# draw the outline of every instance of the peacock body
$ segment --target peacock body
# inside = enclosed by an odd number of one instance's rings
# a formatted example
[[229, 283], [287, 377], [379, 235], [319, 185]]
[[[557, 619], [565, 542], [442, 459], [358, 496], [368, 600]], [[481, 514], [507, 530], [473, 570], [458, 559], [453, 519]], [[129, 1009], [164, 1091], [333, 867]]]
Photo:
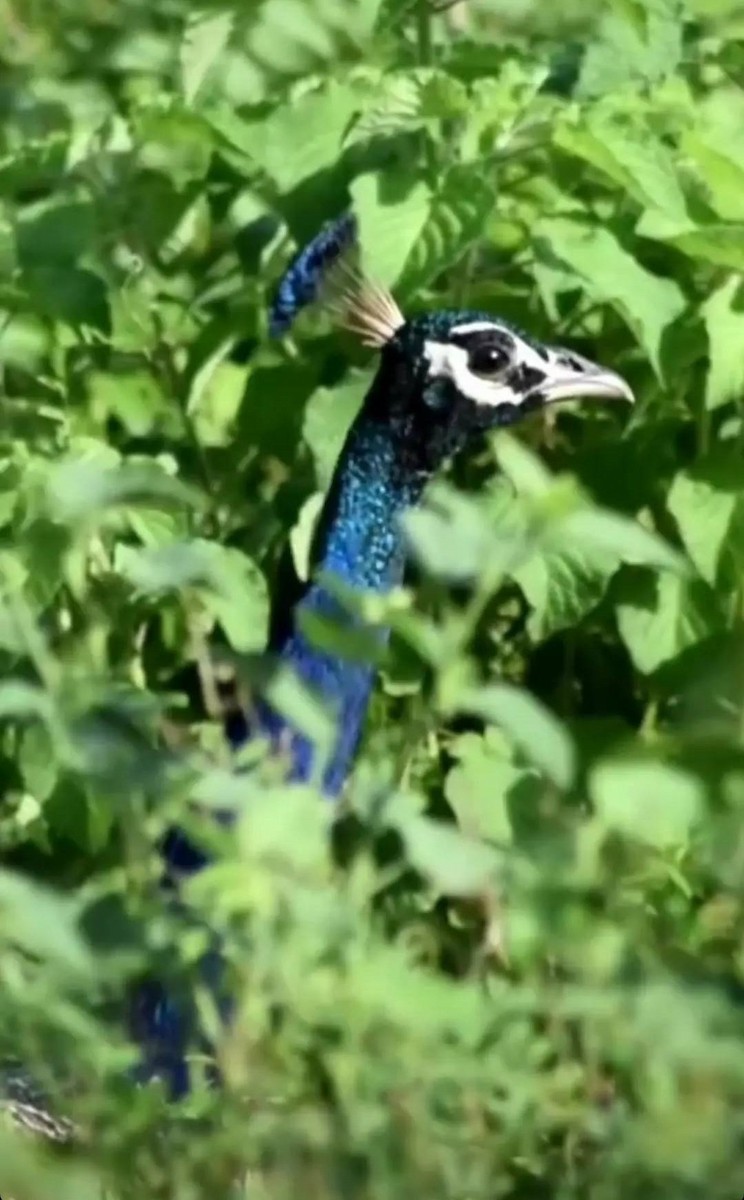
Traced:
[[[374, 665], [342, 658], [312, 645], [302, 630], [302, 613], [312, 613], [343, 622], [355, 622], [326, 581], [330, 575], [349, 588], [384, 593], [400, 582], [406, 561], [400, 515], [418, 502], [428, 481], [444, 462], [485, 430], [514, 423], [533, 411], [568, 398], [633, 399], [623, 378], [562, 348], [543, 345], [486, 311], [444, 310], [406, 319], [389, 293], [372, 285], [356, 267], [346, 265], [357, 253], [356, 222], [349, 213], [327, 227], [296, 258], [280, 284], [271, 316], [272, 333], [284, 333], [301, 309], [327, 292], [326, 304], [340, 322], [381, 354], [377, 371], [341, 453], [322, 514], [314, 552], [315, 572], [272, 652], [324, 701], [337, 717], [336, 737], [322, 774], [322, 789], [331, 800], [341, 793], [358, 746], [375, 677]], [[143, 1077], [161, 1076], [175, 1098], [188, 1090], [187, 1050], [189, 1021], [183, 1009], [158, 983], [148, 983], [137, 996], [132, 1017], [134, 1034], [143, 1046]], [[229, 723], [228, 736], [236, 748], [257, 731], [288, 757], [290, 778], [308, 781], [316, 766], [314, 745], [264, 700], [258, 704], [251, 728], [243, 714]], [[177, 875], [196, 870], [205, 862], [201, 852], [176, 831], [168, 838], [163, 852], [169, 874]], [[215, 955], [206, 966], [216, 982], [219, 977], [219, 958]]]

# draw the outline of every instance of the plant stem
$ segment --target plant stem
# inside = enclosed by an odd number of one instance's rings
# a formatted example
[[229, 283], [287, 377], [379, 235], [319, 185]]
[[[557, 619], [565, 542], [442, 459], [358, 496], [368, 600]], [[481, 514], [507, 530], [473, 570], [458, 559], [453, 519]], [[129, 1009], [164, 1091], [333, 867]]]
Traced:
[[431, 66], [433, 47], [431, 25], [431, 12], [429, 0], [418, 0], [416, 7], [416, 35], [419, 63], [423, 66]]
[[[433, 45], [431, 19], [432, 13], [429, 0], [417, 0], [415, 15], [416, 40], [419, 64], [423, 67], [430, 67], [433, 63]], [[426, 168], [426, 174], [430, 183], [434, 186], [437, 176], [437, 162], [436, 149], [428, 132], [425, 128], [421, 134], [423, 155]]]

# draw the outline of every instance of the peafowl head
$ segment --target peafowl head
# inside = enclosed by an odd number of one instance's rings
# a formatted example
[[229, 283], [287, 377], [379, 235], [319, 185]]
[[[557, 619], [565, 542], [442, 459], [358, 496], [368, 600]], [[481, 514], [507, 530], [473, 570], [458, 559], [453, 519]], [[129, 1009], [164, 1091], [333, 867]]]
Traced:
[[425, 422], [449, 424], [465, 434], [511, 424], [535, 411], [563, 400], [581, 398], [634, 400], [630, 388], [619, 375], [561, 347], [543, 344], [488, 312], [468, 310], [445, 310], [418, 316], [406, 321], [400, 313], [397, 326], [380, 346], [382, 357], [381, 372], [389, 377], [388, 394], [403, 407], [418, 408]]
[[279, 332], [290, 324], [299, 309], [319, 298], [340, 325], [380, 352], [380, 366], [364, 407], [370, 417], [385, 421], [413, 446], [425, 466], [458, 448], [469, 436], [494, 427], [510, 425], [535, 411], [563, 400], [584, 398], [633, 400], [633, 394], [623, 377], [565, 348], [543, 344], [491, 313], [474, 310], [440, 310], [406, 319], [391, 294], [368, 280], [358, 266], [357, 226], [351, 213], [330, 224], [298, 255], [282, 281], [272, 312], [272, 331]]

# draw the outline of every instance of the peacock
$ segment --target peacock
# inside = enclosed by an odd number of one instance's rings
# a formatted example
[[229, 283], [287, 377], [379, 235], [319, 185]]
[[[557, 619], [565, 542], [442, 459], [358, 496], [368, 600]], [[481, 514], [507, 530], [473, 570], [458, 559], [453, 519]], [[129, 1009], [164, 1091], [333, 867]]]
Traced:
[[[281, 665], [292, 669], [336, 716], [336, 737], [322, 764], [321, 790], [331, 802], [341, 794], [358, 747], [375, 678], [375, 666], [315, 647], [302, 631], [302, 615], [309, 612], [340, 623], [359, 622], [342, 604], [330, 577], [351, 589], [385, 593], [401, 582], [407, 557], [400, 515], [418, 503], [429, 480], [442, 465], [485, 431], [514, 423], [547, 406], [569, 398], [634, 399], [623, 377], [559, 346], [545, 345], [488, 311], [449, 308], [406, 318], [390, 291], [372, 282], [361, 268], [357, 219], [348, 212], [327, 224], [291, 263], [279, 286], [270, 314], [270, 333], [282, 336], [305, 306], [320, 302], [336, 321], [379, 355], [377, 371], [341, 452], [319, 522], [313, 552], [314, 572], [270, 650]], [[156, 981], [142, 987], [133, 1006], [132, 1031], [143, 1047], [143, 1078], [160, 1077], [176, 1099], [189, 1089], [187, 1053], [189, 1021], [180, 1005]], [[314, 745], [264, 700], [258, 702], [249, 720], [240, 709], [226, 717], [226, 734], [232, 746], [239, 749], [253, 733], [260, 733], [285, 757], [292, 780], [309, 781], [318, 767]], [[200, 869], [205, 855], [177, 830], [168, 835], [162, 852], [170, 878]], [[219, 976], [219, 954], [207, 964], [215, 979]], [[21, 1119], [28, 1116], [28, 1105], [19, 1107]]]

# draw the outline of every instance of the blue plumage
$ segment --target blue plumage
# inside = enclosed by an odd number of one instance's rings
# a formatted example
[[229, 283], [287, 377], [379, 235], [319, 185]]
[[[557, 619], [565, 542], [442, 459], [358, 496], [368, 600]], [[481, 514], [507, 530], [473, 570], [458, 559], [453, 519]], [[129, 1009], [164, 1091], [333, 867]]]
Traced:
[[[348, 440], [326, 511], [326, 527], [319, 551], [319, 570], [358, 590], [386, 592], [401, 581], [404, 565], [404, 548], [399, 516], [419, 498], [425, 478], [415, 470], [407, 471], [398, 449], [395, 427], [368, 418], [357, 423]], [[277, 649], [280, 659], [292, 667], [303, 683], [318, 692], [337, 718], [337, 737], [322, 779], [323, 792], [332, 800], [342, 791], [359, 742], [376, 673], [374, 665], [319, 650], [309, 642], [295, 620], [293, 631]], [[312, 583], [296, 608], [296, 616], [303, 611], [317, 613], [349, 628], [359, 623], [320, 582]], [[313, 771], [314, 747], [302, 734], [292, 733], [289, 742], [293, 780], [310, 780]], [[277, 741], [288, 733], [283, 718], [265, 705], [258, 705], [257, 723], [261, 731]], [[378, 631], [379, 645], [385, 644], [386, 632]]]
[[358, 235], [356, 215], [349, 211], [325, 225], [312, 241], [302, 249], [289, 266], [280, 283], [270, 310], [269, 327], [272, 338], [279, 336], [288, 330], [300, 311], [316, 300], [330, 270], [355, 243]]

